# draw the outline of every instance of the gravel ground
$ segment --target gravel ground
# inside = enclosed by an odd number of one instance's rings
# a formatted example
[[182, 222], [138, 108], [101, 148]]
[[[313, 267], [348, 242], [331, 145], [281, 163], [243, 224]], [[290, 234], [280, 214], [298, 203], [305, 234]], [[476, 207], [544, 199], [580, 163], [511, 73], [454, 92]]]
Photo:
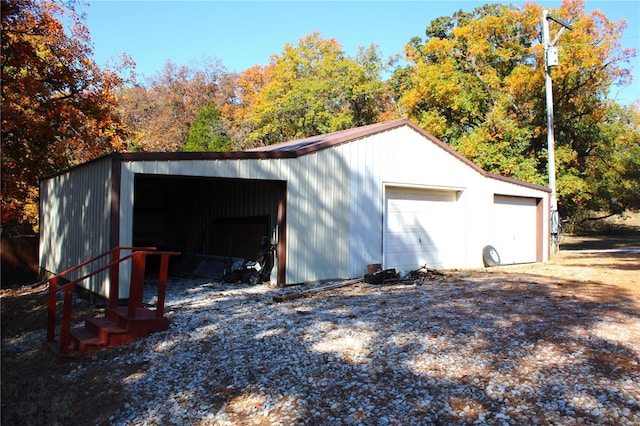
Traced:
[[[291, 424], [357, 425], [462, 424], [603, 424], [640, 425], [640, 309], [636, 299], [619, 294], [613, 298], [594, 296], [594, 292], [567, 291], [566, 282], [534, 282], [508, 276], [453, 273], [440, 280], [409, 284], [375, 285], [360, 283], [280, 303], [272, 298], [295, 290], [210, 283], [194, 279], [169, 282], [166, 308], [171, 324], [169, 330], [143, 339], [110, 357], [97, 354], [71, 368], [67, 380], [103, 362], [106, 370], [119, 372], [105, 376], [103, 386], [122, 386], [127, 403], [111, 415], [108, 423], [119, 425], [160, 424], [164, 425]], [[155, 293], [151, 285], [145, 294]]]

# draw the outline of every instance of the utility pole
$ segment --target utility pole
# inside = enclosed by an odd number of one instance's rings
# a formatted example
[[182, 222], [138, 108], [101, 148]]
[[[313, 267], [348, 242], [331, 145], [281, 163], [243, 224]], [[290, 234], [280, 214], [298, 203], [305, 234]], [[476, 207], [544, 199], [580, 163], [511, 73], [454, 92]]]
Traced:
[[[545, 61], [545, 74], [547, 121], [548, 161], [549, 186], [551, 190], [550, 212], [551, 216], [551, 227], [550, 231], [553, 252], [557, 252], [559, 248], [560, 226], [560, 220], [558, 211], [556, 185], [555, 152], [553, 98], [551, 68], [558, 65], [558, 49], [556, 46], [557, 41], [565, 28], [572, 31], [572, 26], [566, 22], [552, 16], [547, 10], [543, 10], [542, 17], [543, 38]], [[562, 26], [553, 41], [550, 41], [549, 26], [549, 20], [556, 22]]]

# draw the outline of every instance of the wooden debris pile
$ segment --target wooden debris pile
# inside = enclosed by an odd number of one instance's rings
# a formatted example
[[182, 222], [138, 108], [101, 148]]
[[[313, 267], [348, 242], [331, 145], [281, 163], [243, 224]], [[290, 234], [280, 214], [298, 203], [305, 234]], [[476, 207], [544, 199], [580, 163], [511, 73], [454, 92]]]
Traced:
[[364, 278], [365, 282], [369, 284], [384, 284], [407, 283], [420, 285], [429, 281], [445, 279], [445, 274], [435, 269], [429, 268], [423, 266], [415, 270], [408, 272], [405, 276], [401, 276], [395, 269], [381, 269], [365, 275]]
[[370, 273], [364, 275], [364, 279], [366, 283], [371, 284], [377, 284], [394, 283], [400, 281], [400, 277], [395, 269], [387, 269], [383, 270], [381, 269], [374, 272]]
[[423, 284], [428, 281], [439, 280], [444, 280], [446, 275], [442, 272], [435, 269], [429, 268], [422, 266], [423, 267], [411, 271], [406, 275], [405, 280], [411, 280], [417, 284]]

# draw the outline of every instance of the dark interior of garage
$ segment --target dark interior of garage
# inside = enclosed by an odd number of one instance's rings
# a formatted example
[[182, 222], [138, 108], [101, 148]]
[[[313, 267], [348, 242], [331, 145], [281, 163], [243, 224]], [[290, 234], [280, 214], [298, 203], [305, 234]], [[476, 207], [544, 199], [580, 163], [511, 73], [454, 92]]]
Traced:
[[180, 251], [183, 255], [179, 261], [184, 272], [211, 276], [215, 278], [223, 272], [220, 268], [213, 266], [203, 269], [203, 258], [210, 264], [224, 260], [224, 268], [228, 269], [233, 259], [255, 260], [264, 236], [275, 244], [277, 238], [278, 222], [278, 211], [284, 183], [280, 181], [215, 178], [138, 174], [135, 178], [133, 229], [133, 242], [135, 246], [153, 246], [159, 249]]

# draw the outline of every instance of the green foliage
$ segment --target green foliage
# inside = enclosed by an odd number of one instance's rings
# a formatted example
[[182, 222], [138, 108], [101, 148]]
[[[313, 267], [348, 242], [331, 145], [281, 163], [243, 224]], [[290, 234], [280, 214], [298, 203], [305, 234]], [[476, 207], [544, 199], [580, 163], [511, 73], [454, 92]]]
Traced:
[[213, 103], [200, 109], [197, 115], [196, 120], [191, 126], [183, 147], [183, 151], [190, 152], [218, 152], [229, 151], [231, 143], [231, 139], [225, 133], [221, 119], [221, 113]]
[[338, 42], [332, 39], [325, 40], [316, 32], [301, 39], [297, 47], [287, 44], [281, 55], [273, 57], [272, 62], [265, 72], [264, 85], [255, 93], [250, 91], [242, 101], [248, 103], [243, 106], [244, 118], [250, 123], [251, 132], [247, 135], [248, 144], [267, 145], [292, 139], [325, 133], [377, 122], [390, 105], [386, 87], [379, 77], [384, 68], [382, 61], [374, 46], [361, 50], [357, 58], [353, 59], [345, 56]]
[[595, 211], [608, 211], [612, 213], [621, 213], [627, 209], [640, 210], [640, 112], [637, 107], [632, 106], [624, 108], [613, 104], [607, 111], [607, 116], [603, 122], [597, 124], [602, 143], [597, 146], [588, 158], [585, 169], [585, 180], [594, 195], [587, 207]]

